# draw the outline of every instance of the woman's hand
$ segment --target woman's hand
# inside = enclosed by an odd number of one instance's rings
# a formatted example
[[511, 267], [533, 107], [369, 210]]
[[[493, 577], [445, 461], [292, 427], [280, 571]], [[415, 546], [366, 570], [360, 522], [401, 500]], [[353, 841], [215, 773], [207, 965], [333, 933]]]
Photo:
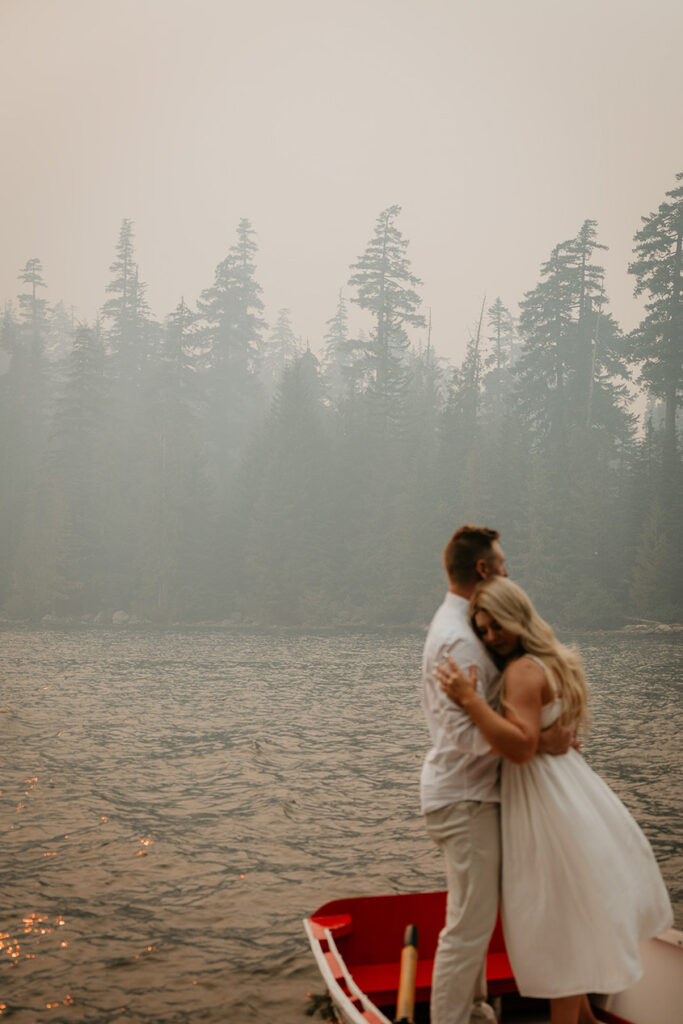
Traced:
[[436, 666], [435, 673], [442, 690], [452, 701], [464, 708], [476, 694], [477, 670], [475, 665], [470, 666], [469, 675], [465, 674], [451, 657], [447, 655], [446, 662]]

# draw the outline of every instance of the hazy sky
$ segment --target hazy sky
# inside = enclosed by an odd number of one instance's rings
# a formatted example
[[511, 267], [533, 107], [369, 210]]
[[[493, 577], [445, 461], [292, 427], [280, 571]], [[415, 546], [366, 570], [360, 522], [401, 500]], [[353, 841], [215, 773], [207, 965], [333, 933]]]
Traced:
[[153, 312], [162, 319], [183, 297], [193, 304], [233, 242], [239, 217], [250, 217], [259, 239], [258, 275], [271, 324], [281, 306], [290, 307], [295, 330], [317, 350], [352, 262], [362, 253], [379, 211], [397, 202], [414, 270], [425, 281], [420, 293], [433, 314], [433, 340], [440, 353], [458, 359], [484, 293], [513, 306], [537, 282], [539, 267], [554, 244], [574, 235], [586, 217], [598, 220], [613, 311], [627, 330], [640, 318], [626, 269], [639, 218], [657, 207], [683, 167], [683, 4], [678, 0], [144, 0], [0, 0], [0, 191], [3, 207], [0, 302], [17, 295], [17, 270], [34, 255], [43, 261], [49, 301], [63, 300], [88, 320], [102, 303], [122, 217], [135, 221], [139, 265]]

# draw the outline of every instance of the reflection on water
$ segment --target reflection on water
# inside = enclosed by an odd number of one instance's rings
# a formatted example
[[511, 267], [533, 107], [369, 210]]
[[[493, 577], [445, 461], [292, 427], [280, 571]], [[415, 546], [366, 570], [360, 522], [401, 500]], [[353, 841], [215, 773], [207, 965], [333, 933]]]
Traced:
[[[4, 767], [0, 796], [3, 849], [0, 955], [5, 980], [0, 996], [0, 1014], [15, 1021], [260, 1022], [303, 1024], [307, 992], [322, 990], [305, 943], [299, 919], [324, 901], [338, 896], [442, 888], [440, 857], [425, 837], [418, 809], [418, 775], [428, 740], [419, 709], [420, 635], [303, 636], [206, 633], [10, 632], [3, 633], [1, 710]], [[676, 636], [613, 635], [578, 638], [594, 688], [593, 727], [585, 753], [636, 816], [651, 840], [675, 901], [678, 927], [683, 926], [683, 845], [681, 841], [681, 703], [676, 674], [679, 645]]]

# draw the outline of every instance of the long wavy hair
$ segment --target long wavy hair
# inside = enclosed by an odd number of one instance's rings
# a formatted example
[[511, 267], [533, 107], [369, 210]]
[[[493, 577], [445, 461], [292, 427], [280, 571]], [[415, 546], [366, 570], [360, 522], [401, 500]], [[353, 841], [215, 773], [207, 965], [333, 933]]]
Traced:
[[[478, 584], [470, 600], [470, 618], [473, 628], [477, 632], [475, 616], [478, 611], [485, 611], [505, 629], [517, 635], [523, 652], [538, 657], [551, 672], [556, 683], [558, 696], [563, 701], [565, 722], [578, 728], [588, 726], [587, 687], [582, 662], [577, 653], [559, 642], [549, 624], [540, 617], [525, 591], [507, 578], [494, 576]], [[505, 707], [505, 670], [501, 679], [501, 702]]]

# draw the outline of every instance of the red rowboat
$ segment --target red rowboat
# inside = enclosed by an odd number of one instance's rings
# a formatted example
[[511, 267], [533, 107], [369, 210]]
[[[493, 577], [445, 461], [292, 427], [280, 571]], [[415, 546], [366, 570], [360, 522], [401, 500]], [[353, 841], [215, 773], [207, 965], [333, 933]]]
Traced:
[[[341, 899], [323, 905], [303, 922], [311, 947], [339, 1019], [350, 1024], [391, 1024], [395, 1017], [403, 940], [407, 925], [418, 926], [419, 948], [415, 978], [415, 1020], [427, 1022], [434, 951], [445, 916], [446, 892]], [[680, 1024], [683, 1019], [683, 932], [672, 930], [642, 945], [644, 978], [625, 992], [608, 996], [590, 996], [597, 1018], [613, 1024]], [[520, 1000], [507, 955], [499, 918], [491, 939], [487, 960], [488, 990], [503, 1021], [512, 1020], [518, 1023], [550, 1021], [547, 1004], [539, 1000]]]

